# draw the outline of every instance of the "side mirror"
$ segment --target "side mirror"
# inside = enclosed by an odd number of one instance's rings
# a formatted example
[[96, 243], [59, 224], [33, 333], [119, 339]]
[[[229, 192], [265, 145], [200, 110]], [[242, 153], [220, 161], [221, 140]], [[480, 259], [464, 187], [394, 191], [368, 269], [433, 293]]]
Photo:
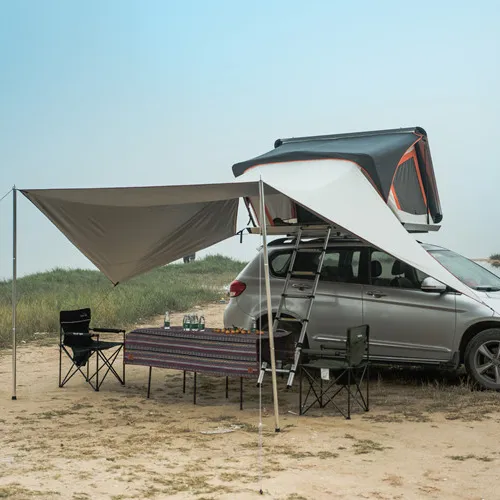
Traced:
[[447, 288], [446, 285], [435, 279], [431, 277], [426, 277], [422, 282], [421, 286], [421, 290], [428, 293], [437, 293], [441, 294], [446, 292]]

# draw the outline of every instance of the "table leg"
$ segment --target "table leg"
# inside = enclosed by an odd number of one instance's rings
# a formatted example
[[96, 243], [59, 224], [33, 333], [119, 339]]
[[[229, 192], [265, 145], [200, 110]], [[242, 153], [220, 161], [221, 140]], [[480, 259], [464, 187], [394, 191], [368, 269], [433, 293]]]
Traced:
[[244, 409], [243, 408], [243, 377], [240, 377], [240, 410]]
[[227, 400], [228, 398], [228, 376], [226, 376], [226, 389], [225, 396]]
[[196, 404], [196, 394], [197, 378], [197, 374], [198, 373], [194, 372], [194, 385], [193, 400], [193, 404]]
[[186, 389], [186, 372], [184, 369], [183, 374], [183, 392], [185, 395]]
[[122, 368], [123, 372], [123, 376], [122, 381], [123, 379], [123, 385], [125, 385], [125, 378], [126, 374], [125, 369], [126, 371], [125, 362], [125, 333], [123, 333], [123, 338], [122, 357], [122, 361], [123, 365]]
[[152, 366], [150, 366], [149, 369], [148, 385], [147, 394], [147, 398], [150, 398], [151, 379], [152, 373]]

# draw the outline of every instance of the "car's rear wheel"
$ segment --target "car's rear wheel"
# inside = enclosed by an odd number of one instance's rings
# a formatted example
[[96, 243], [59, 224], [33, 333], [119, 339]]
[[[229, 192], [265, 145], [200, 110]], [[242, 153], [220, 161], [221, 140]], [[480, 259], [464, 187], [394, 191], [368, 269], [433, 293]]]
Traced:
[[495, 328], [482, 331], [471, 339], [467, 345], [465, 352], [464, 360], [467, 371], [472, 379], [484, 388], [500, 391], [500, 329]]

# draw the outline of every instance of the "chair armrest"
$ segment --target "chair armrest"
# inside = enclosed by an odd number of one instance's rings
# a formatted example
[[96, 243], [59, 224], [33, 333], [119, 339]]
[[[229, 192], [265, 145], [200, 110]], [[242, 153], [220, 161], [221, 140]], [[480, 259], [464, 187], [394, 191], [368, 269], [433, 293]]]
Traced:
[[342, 349], [334, 348], [323, 348], [321, 349], [302, 349], [302, 353], [311, 357], [311, 358], [336, 359], [341, 359], [345, 358], [346, 351]]
[[302, 349], [301, 352], [310, 356], [321, 356], [325, 353], [324, 352], [323, 350], [313, 349]]
[[121, 329], [109, 328], [102, 328], [94, 327], [96, 328], [91, 328], [90, 330], [95, 332], [99, 332], [118, 333], [125, 333], [125, 330]]

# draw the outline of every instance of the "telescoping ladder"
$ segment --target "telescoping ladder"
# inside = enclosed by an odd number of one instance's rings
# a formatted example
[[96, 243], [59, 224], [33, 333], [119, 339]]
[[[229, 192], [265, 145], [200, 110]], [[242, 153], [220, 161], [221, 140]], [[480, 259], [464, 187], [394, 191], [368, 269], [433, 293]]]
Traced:
[[[295, 237], [293, 249], [287, 272], [283, 289], [273, 325], [273, 331], [276, 331], [280, 322], [296, 322], [301, 323], [301, 329], [298, 341], [295, 347], [294, 360], [290, 368], [282, 368], [275, 370], [279, 373], [288, 373], [287, 389], [292, 386], [296, 370], [299, 362], [304, 341], [306, 337], [308, 325], [321, 274], [322, 268], [332, 229], [330, 226], [315, 226], [315, 231], [320, 230], [324, 235], [324, 239], [321, 248], [304, 247], [302, 240], [305, 231], [310, 234], [307, 227], [299, 227]], [[294, 270], [295, 261], [298, 253], [315, 253], [319, 254], [316, 271], [304, 271]], [[306, 301], [305, 316], [301, 318], [294, 318], [283, 316], [283, 310], [286, 303], [286, 299], [298, 299]], [[313, 277], [313, 286], [305, 293], [289, 292], [290, 285], [294, 288], [301, 289], [301, 287], [291, 283], [293, 277], [297, 278], [306, 277]], [[257, 384], [258, 385], [262, 384], [265, 374], [271, 370], [267, 362], [263, 362], [261, 368]]]

